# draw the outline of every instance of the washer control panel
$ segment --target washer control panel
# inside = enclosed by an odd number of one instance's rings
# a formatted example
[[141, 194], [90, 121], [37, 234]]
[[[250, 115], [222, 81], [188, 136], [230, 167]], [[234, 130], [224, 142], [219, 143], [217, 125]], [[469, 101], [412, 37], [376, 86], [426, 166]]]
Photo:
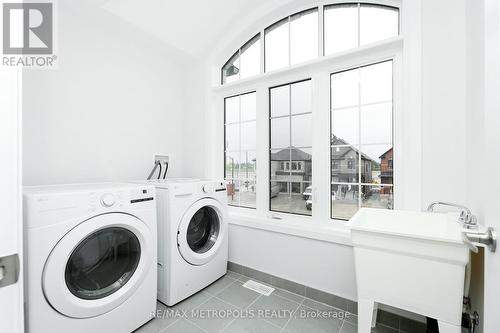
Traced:
[[136, 190], [131, 192], [131, 198], [130, 203], [132, 204], [144, 202], [149, 201], [153, 201], [154, 199], [154, 193], [155, 192], [150, 189], [146, 188], [138, 190]]
[[[133, 211], [136, 209], [152, 209], [156, 204], [155, 195], [156, 191], [154, 186], [123, 183], [106, 183], [102, 184], [78, 184], [55, 186], [37, 186], [24, 188], [24, 213], [29, 217], [23, 220], [25, 226], [31, 228], [49, 225], [78, 217], [84, 220], [88, 217], [111, 212], [124, 212]], [[36, 214], [37, 218], [31, 218], [32, 214]]]
[[106, 193], [102, 195], [100, 201], [102, 206], [105, 207], [112, 207], [116, 202], [116, 198], [114, 194], [112, 193]]

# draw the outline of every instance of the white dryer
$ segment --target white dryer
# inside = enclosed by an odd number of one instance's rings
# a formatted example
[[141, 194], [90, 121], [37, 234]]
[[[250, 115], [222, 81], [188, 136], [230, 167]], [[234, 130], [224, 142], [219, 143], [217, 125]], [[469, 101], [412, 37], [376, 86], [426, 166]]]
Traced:
[[29, 332], [70, 332], [75, 333], [94, 332], [130, 332], [152, 319], [156, 308], [156, 273], [157, 251], [155, 189], [147, 185], [117, 184], [84, 184], [54, 186], [28, 187], [24, 189], [25, 252], [25, 289], [26, 327]]
[[222, 181], [214, 181], [182, 178], [184, 179], [151, 180], [146, 182], [156, 187], [158, 219], [158, 299], [163, 303], [169, 306], [173, 305], [201, 290], [227, 273], [228, 245], [227, 204], [226, 183]]

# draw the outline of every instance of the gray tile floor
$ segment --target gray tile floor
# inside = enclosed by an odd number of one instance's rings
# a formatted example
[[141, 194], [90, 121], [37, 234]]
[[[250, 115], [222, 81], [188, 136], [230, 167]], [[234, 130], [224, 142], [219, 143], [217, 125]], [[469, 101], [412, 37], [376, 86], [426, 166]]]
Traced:
[[[154, 319], [138, 329], [136, 333], [186, 333], [245, 332], [268, 333], [276, 332], [299, 333], [319, 333], [323, 332], [342, 333], [357, 333], [357, 317], [346, 312], [301, 296], [277, 288], [270, 296], [261, 295], [242, 286], [249, 278], [230, 271], [228, 274], [193, 296], [172, 307], [168, 307], [158, 302], [157, 311]], [[382, 333], [396, 333], [399, 331], [380, 325], [371, 332]]]

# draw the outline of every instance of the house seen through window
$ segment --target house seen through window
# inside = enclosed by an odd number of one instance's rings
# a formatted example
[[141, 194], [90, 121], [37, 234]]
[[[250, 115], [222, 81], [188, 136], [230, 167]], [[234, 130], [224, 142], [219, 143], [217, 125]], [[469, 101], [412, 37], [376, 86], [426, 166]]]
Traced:
[[[270, 89], [270, 210], [307, 215], [311, 215], [312, 203], [309, 192], [312, 182], [312, 130], [311, 79], [299, 82], [288, 84]], [[286, 166], [285, 170], [278, 168], [284, 160]]]

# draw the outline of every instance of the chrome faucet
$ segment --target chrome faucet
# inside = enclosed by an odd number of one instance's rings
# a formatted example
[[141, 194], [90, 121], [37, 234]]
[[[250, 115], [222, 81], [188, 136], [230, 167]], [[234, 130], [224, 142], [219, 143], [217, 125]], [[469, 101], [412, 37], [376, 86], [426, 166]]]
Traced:
[[460, 214], [458, 221], [464, 228], [470, 230], [470, 231], [462, 233], [464, 243], [474, 252], [477, 253], [478, 249], [475, 243], [486, 245], [492, 253], [496, 251], [497, 239], [496, 233], [494, 229], [490, 227], [485, 231], [480, 232], [476, 216], [474, 216], [468, 208], [462, 205], [439, 201], [435, 201], [430, 204], [427, 209], [428, 212], [433, 212], [435, 206], [445, 206], [458, 208], [460, 210]]
[[435, 206], [445, 206], [458, 208], [460, 211], [460, 215], [458, 221], [462, 225], [467, 229], [478, 229], [477, 218], [471, 213], [470, 209], [462, 205], [439, 201], [435, 201], [430, 204], [427, 209], [428, 212], [433, 212]]

